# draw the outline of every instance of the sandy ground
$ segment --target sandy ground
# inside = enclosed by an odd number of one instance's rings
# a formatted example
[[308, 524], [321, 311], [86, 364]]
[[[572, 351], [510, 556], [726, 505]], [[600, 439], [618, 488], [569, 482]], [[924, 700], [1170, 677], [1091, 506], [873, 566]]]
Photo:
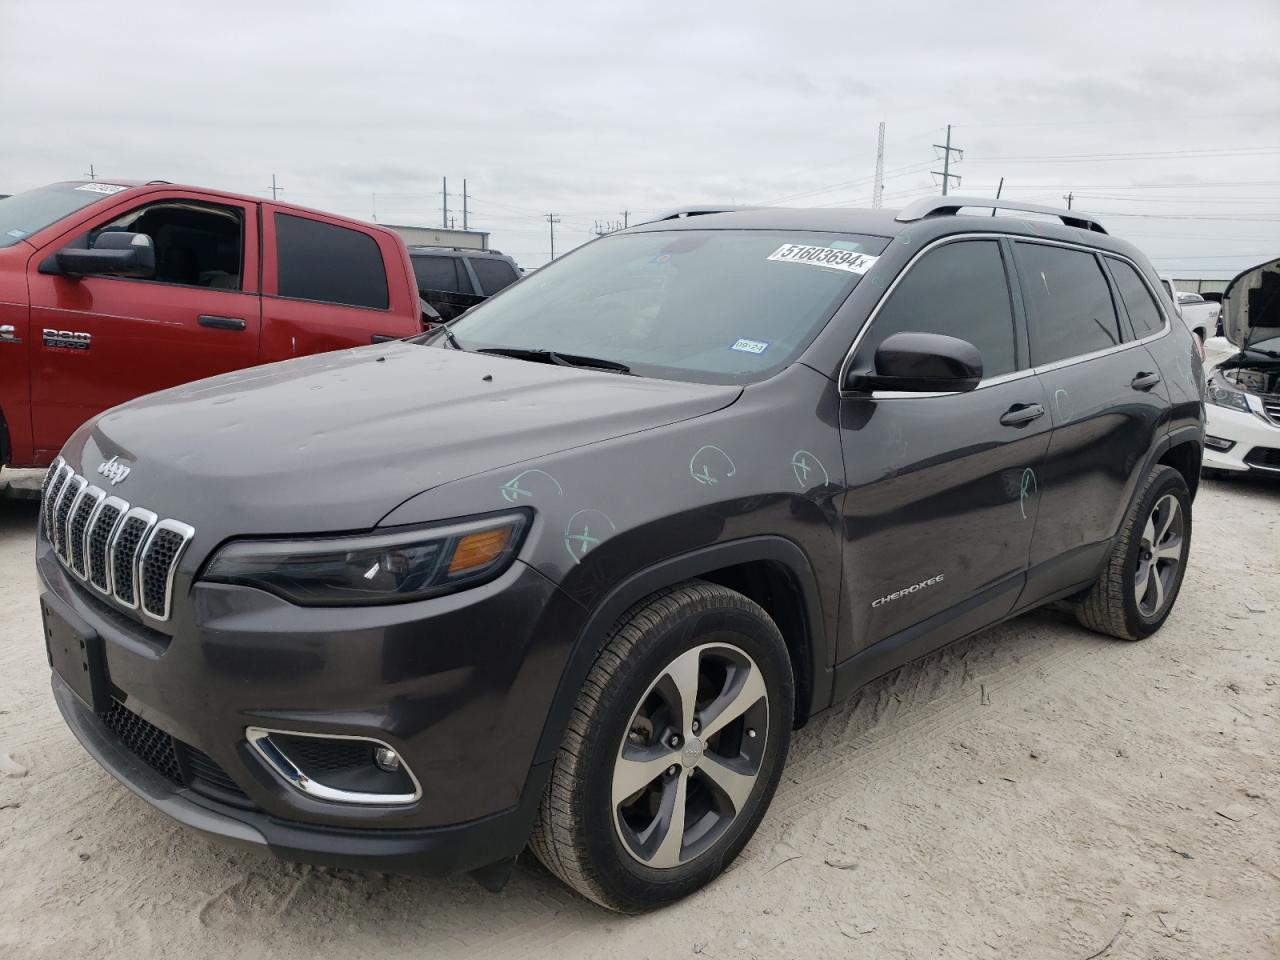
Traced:
[[467, 878], [433, 881], [302, 867], [222, 847], [180, 828], [120, 787], [88, 758], [62, 724], [50, 696], [31, 565], [35, 505], [0, 502], [0, 746], [26, 774], [0, 777], [0, 957], [251, 957], [772, 957], [1233, 958], [1280, 958], [1280, 483], [1208, 481], [1197, 502], [1191, 567], [1178, 606], [1160, 635], [1131, 645], [1088, 634], [1059, 614], [1035, 614], [994, 629], [881, 681], [799, 733], [774, 807], [740, 860], [713, 887], [672, 908], [636, 919], [615, 917], [571, 895], [526, 856], [505, 892], [491, 896]]

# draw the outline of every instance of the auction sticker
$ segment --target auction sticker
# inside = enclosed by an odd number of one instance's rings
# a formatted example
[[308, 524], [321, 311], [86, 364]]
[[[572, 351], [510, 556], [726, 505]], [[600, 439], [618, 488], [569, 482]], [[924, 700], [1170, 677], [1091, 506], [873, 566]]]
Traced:
[[73, 189], [81, 191], [110, 195], [129, 189], [125, 186], [96, 182], [89, 182], [81, 185]]
[[765, 259], [772, 261], [801, 263], [841, 270], [859, 275], [865, 274], [878, 258], [871, 255], [830, 247], [793, 244], [784, 244]]
[[745, 338], [740, 338], [729, 348], [736, 351], [759, 355], [764, 353], [771, 344], [767, 341], [754, 340]]

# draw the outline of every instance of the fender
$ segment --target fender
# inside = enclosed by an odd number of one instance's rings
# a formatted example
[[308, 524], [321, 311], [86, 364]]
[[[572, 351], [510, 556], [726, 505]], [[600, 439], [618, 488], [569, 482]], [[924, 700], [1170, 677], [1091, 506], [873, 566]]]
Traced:
[[631, 575], [613, 589], [591, 612], [572, 649], [555, 694], [533, 761], [536, 766], [553, 759], [561, 744], [568, 720], [583, 684], [611, 628], [625, 611], [646, 596], [673, 585], [726, 567], [758, 561], [773, 561], [785, 569], [801, 593], [807, 649], [799, 651], [801, 664], [809, 665], [804, 685], [809, 690], [808, 713], [809, 717], [830, 706], [835, 649], [823, 623], [821, 598], [816, 578], [805, 553], [792, 541], [778, 536], [761, 536], [717, 544], [668, 559]]

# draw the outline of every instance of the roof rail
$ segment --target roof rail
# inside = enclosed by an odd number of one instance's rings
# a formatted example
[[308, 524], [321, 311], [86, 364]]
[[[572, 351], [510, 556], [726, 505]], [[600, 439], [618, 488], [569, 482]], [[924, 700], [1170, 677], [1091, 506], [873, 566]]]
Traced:
[[742, 206], [708, 205], [709, 206], [692, 206], [673, 209], [644, 222], [649, 223], [688, 218], [703, 215], [733, 212], [760, 208], [756, 207]]
[[1105, 234], [1109, 233], [1098, 220], [1089, 215], [1057, 207], [995, 198], [948, 196], [922, 198], [908, 205], [898, 213], [895, 219], [900, 222], [910, 222], [940, 215], [955, 215], [961, 208], [968, 207], [986, 208], [1043, 214], [1060, 218], [1065, 225]]

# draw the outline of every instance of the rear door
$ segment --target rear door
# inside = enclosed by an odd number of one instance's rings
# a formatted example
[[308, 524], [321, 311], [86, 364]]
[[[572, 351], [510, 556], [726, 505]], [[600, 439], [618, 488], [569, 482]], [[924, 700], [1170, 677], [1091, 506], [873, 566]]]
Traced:
[[[120, 212], [118, 208], [86, 228], [82, 225], [44, 245], [27, 263], [32, 325], [27, 345], [31, 372], [32, 430], [38, 457], [58, 448], [81, 423], [104, 409], [149, 392], [257, 363], [260, 327], [257, 204], [178, 191], [164, 191]], [[101, 277], [68, 278], [39, 269], [63, 246], [88, 244], [105, 229], [149, 234], [156, 249], [157, 271], [154, 280]]]
[[402, 275], [402, 254], [392, 234], [320, 214], [264, 204], [263, 359], [269, 361], [357, 346], [410, 335], [420, 330], [417, 296], [409, 277]]
[[845, 555], [844, 576], [848, 609], [843, 614], [842, 659], [882, 641], [910, 657], [996, 620], [1010, 610], [1023, 585], [1038, 500], [1037, 476], [1050, 434], [1043, 389], [1029, 367], [1008, 281], [1008, 249], [996, 238], [961, 238], [935, 245], [907, 268], [872, 317], [852, 360], [855, 369], [872, 369], [875, 349], [890, 334], [907, 331], [941, 333], [971, 341], [983, 356], [984, 380], [970, 393], [924, 394], [880, 391], [842, 396], [840, 423], [849, 491], [844, 502]]
[[1031, 358], [1048, 396], [1053, 431], [1040, 480], [1040, 507], [1032, 548], [1028, 588], [1022, 602], [1030, 603], [1092, 579], [1117, 530], [1168, 410], [1168, 396], [1154, 359], [1123, 320], [1118, 297], [1099, 254], [1088, 248], [1039, 241], [1019, 240], [1013, 244], [1028, 325]]

